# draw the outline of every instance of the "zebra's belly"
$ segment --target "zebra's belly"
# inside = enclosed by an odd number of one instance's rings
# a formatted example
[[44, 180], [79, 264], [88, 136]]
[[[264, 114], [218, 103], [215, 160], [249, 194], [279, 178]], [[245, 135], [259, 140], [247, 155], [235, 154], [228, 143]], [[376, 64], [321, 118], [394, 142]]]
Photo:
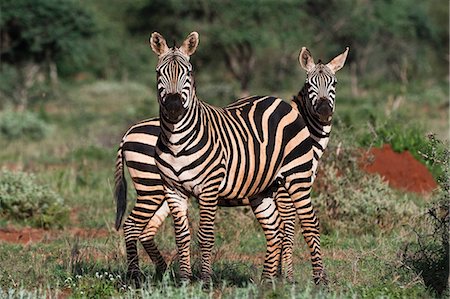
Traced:
[[260, 172], [232, 173], [228, 172], [226, 177], [223, 181], [220, 189], [219, 190], [219, 197], [224, 201], [231, 200], [229, 201], [238, 200], [242, 200], [247, 198], [246, 202], [248, 203], [248, 199], [264, 191], [268, 188], [272, 186], [275, 180], [278, 175], [278, 171], [273, 172], [269, 174], [264, 174], [261, 170]]

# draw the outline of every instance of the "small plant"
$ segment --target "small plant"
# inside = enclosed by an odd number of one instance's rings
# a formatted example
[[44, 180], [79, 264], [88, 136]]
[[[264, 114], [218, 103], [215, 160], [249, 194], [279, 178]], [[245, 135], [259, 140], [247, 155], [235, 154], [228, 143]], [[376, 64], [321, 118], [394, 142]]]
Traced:
[[34, 140], [38, 140], [47, 136], [50, 131], [50, 126], [44, 121], [39, 118], [35, 113], [28, 111], [17, 112], [10, 110], [5, 110], [0, 113], [0, 135], [10, 140], [21, 138], [28, 138]]
[[450, 219], [449, 213], [450, 209], [450, 150], [440, 150], [443, 143], [436, 139], [434, 135], [430, 135], [430, 153], [425, 157], [434, 164], [439, 164], [442, 168], [442, 174], [438, 180], [441, 189], [436, 192], [433, 202], [426, 212], [418, 218], [412, 230], [415, 235], [415, 241], [407, 243], [402, 253], [402, 258], [404, 265], [421, 276], [427, 288], [432, 290], [442, 297], [448, 289], [449, 269], [449, 241]]
[[50, 228], [51, 227], [63, 227], [68, 221], [68, 208], [64, 206], [63, 199], [47, 186], [38, 184], [34, 175], [22, 172], [14, 172], [3, 170], [0, 173], [0, 215], [11, 220], [21, 221], [36, 227]]
[[76, 275], [73, 277], [68, 277], [64, 282], [64, 286], [71, 289], [71, 298], [105, 298], [117, 294], [117, 290], [123, 291], [128, 290], [128, 287], [122, 283], [122, 279], [120, 275], [112, 273], [106, 272], [96, 272], [94, 277], [86, 275]]

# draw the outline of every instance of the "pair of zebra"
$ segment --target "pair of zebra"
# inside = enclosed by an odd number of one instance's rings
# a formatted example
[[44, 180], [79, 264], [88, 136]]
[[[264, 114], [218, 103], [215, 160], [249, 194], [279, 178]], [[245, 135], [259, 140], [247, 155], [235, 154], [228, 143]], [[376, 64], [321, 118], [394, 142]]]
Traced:
[[191, 194], [199, 200], [200, 218], [198, 237], [201, 250], [201, 279], [208, 283], [211, 277], [211, 254], [214, 242], [214, 223], [217, 207], [250, 205], [265, 234], [267, 247], [262, 277], [269, 280], [283, 272], [288, 280], [293, 281], [292, 252], [296, 215], [299, 216], [303, 236], [310, 250], [314, 283], [327, 282], [321, 256], [319, 222], [311, 203], [310, 192], [319, 160], [328, 143], [335, 104], [336, 72], [343, 67], [349, 48], [326, 64], [319, 61], [316, 65], [310, 52], [304, 46], [300, 51], [299, 62], [307, 74], [306, 82], [290, 105], [279, 98], [268, 96], [252, 96], [241, 99], [224, 108], [215, 107], [199, 100], [196, 95], [192, 66], [188, 59], [196, 50], [199, 41], [197, 32], [192, 32], [180, 47], [168, 47], [164, 38], [156, 32], [150, 37], [150, 46], [160, 59], [156, 67], [158, 99], [160, 107], [160, 117], [142, 121], [132, 126], [123, 137], [117, 154], [115, 178], [115, 194], [117, 202], [116, 229], [120, 228], [126, 208], [126, 197], [127, 187], [124, 174], [125, 161], [137, 193], [136, 204], [124, 223], [124, 229], [129, 275], [137, 280], [141, 275], [137, 252], [138, 239], [154, 263], [160, 276], [168, 267], [154, 241], [154, 236], [168, 214], [172, 214], [180, 263], [180, 278], [187, 281], [191, 279], [190, 248], [190, 236], [187, 212], [187, 200]]

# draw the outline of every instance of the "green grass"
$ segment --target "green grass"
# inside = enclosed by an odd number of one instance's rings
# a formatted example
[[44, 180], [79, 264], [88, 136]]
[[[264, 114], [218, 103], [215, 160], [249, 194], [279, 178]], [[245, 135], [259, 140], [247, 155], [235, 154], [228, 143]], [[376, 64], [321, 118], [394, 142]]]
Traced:
[[[433, 297], [416, 274], [404, 267], [399, 256], [404, 244], [411, 241], [411, 228], [406, 225], [409, 218], [425, 209], [428, 198], [392, 190], [373, 177], [364, 176], [354, 170], [354, 151], [359, 145], [352, 134], [359, 130], [368, 135], [367, 121], [371, 117], [383, 124], [386, 104], [380, 103], [384, 93], [393, 94], [400, 91], [412, 101], [405, 101], [397, 122], [398, 129], [391, 131], [393, 135], [402, 130], [402, 120], [416, 117], [425, 120], [440, 114], [434, 110], [424, 113], [407, 108], [421, 105], [418, 95], [387, 86], [360, 98], [351, 96], [345, 77], [339, 84], [336, 115], [328, 156], [323, 160], [329, 170], [324, 177], [330, 182], [328, 190], [315, 190], [313, 200], [318, 209], [323, 230], [322, 239], [325, 266], [330, 279], [329, 289], [316, 288], [311, 282], [311, 267], [307, 248], [301, 235], [297, 234], [294, 247], [295, 286], [278, 281], [273, 285], [259, 286], [265, 250], [264, 235], [249, 208], [220, 208], [217, 217], [216, 245], [214, 249], [213, 279], [214, 287], [205, 291], [196, 277], [191, 285], [179, 286], [176, 279], [177, 263], [172, 259], [176, 252], [171, 218], [166, 220], [155, 241], [170, 263], [169, 271], [161, 283], [152, 279], [155, 269], [140, 246], [141, 269], [148, 278], [141, 290], [131, 289], [126, 278], [126, 260], [123, 233], [114, 231], [115, 204], [112, 193], [115, 157], [120, 138], [129, 125], [144, 118], [157, 115], [157, 108], [153, 89], [136, 83], [96, 82], [77, 86], [65, 85], [60, 98], [42, 104], [40, 115], [53, 128], [49, 136], [39, 140], [32, 140], [26, 137], [10, 140], [0, 139], [0, 162], [3, 168], [35, 174], [42, 183], [61, 196], [71, 213], [70, 222], [61, 229], [49, 231], [50, 237], [39, 243], [22, 245], [0, 242], [0, 298], [52, 298], [60, 294], [74, 298], [101, 298], [105, 297], [136, 298], [283, 298], [422, 298]], [[427, 91], [427, 106], [437, 107], [444, 92], [439, 84]], [[194, 276], [199, 277], [199, 245], [194, 236], [192, 244]], [[330, 197], [341, 202], [337, 216], [330, 214], [326, 204]], [[194, 232], [198, 224], [198, 210], [194, 200], [190, 212]], [[346, 165], [345, 177], [335, 178], [332, 170], [339, 165]], [[12, 225], [19, 229], [25, 224], [0, 218], [0, 226]], [[425, 130], [440, 130], [440, 123], [431, 121]], [[132, 207], [135, 196], [133, 190], [128, 191], [128, 209]], [[335, 156], [339, 143], [347, 156]], [[371, 221], [380, 216], [386, 225], [378, 225]], [[76, 236], [74, 228], [86, 230], [84, 235]], [[350, 210], [349, 205], [360, 210]], [[288, 98], [297, 91], [290, 91]], [[379, 205], [382, 213], [375, 208]]]

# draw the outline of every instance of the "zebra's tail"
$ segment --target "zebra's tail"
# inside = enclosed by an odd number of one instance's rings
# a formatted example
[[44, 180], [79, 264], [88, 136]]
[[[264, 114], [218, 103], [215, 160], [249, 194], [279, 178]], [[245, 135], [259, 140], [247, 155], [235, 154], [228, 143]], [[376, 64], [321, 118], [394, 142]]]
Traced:
[[116, 209], [116, 214], [115, 227], [118, 231], [121, 225], [123, 217], [125, 213], [127, 204], [127, 184], [126, 179], [124, 173], [124, 164], [123, 166], [124, 159], [122, 150], [123, 140], [119, 147], [117, 154], [116, 162], [115, 179], [115, 193], [116, 205], [117, 211]]

